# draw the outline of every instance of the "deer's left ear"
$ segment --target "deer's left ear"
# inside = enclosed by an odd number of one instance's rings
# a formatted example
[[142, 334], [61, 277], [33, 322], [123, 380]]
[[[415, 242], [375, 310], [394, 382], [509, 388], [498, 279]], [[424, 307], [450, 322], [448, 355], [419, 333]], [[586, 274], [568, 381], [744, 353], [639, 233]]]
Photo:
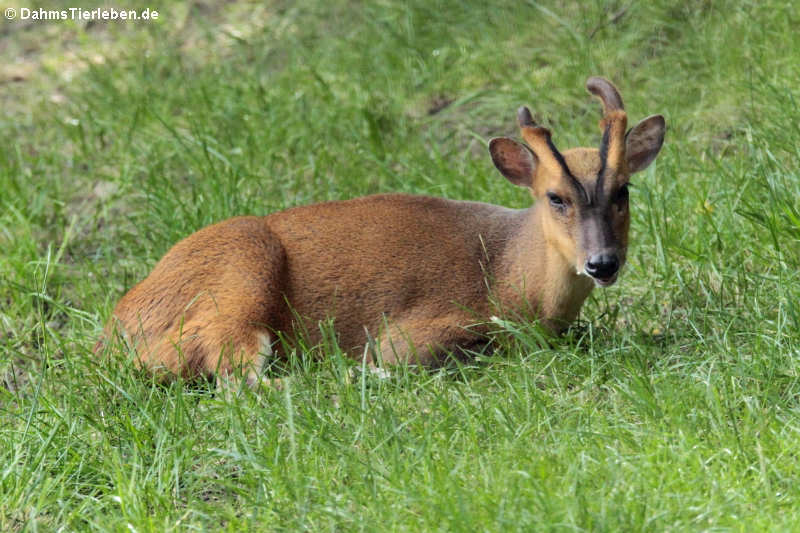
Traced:
[[660, 115], [654, 115], [644, 119], [626, 133], [626, 158], [628, 170], [633, 173], [646, 169], [658, 155], [664, 140], [666, 126], [664, 117]]

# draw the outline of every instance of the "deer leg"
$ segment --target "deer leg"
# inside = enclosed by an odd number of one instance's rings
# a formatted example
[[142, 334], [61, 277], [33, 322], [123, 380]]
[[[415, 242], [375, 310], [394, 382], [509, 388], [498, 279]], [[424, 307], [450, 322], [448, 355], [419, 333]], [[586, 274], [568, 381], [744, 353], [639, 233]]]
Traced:
[[459, 324], [469, 324], [472, 320], [465, 316], [448, 316], [429, 319], [417, 319], [401, 321], [391, 325], [377, 344], [378, 354], [382, 361], [388, 364], [395, 364], [405, 362], [431, 367], [442, 364], [448, 352], [461, 352], [465, 349], [470, 349], [478, 344], [486, 342], [480, 334], [469, 330]]

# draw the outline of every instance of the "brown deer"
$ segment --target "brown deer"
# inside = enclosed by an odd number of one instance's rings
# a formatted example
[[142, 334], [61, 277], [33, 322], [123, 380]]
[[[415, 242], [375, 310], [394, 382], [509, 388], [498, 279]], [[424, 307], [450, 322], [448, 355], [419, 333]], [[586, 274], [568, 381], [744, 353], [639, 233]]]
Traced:
[[557, 332], [573, 321], [593, 287], [613, 285], [626, 258], [629, 225], [628, 184], [630, 175], [646, 168], [658, 154], [664, 138], [665, 122], [661, 115], [650, 116], [627, 131], [627, 118], [618, 90], [604, 78], [591, 77], [586, 88], [603, 102], [601, 148], [575, 148], [560, 153], [552, 142], [549, 130], [535, 124], [527, 107], [519, 108], [518, 119], [525, 145], [505, 137], [491, 139], [488, 147], [495, 166], [513, 184], [529, 188], [536, 201], [531, 208], [517, 210], [488, 204], [400, 194], [379, 195], [293, 208], [263, 217], [235, 217], [200, 230], [174, 245], [146, 278], [129, 291], [118, 304], [95, 351], [101, 351], [112, 335], [119, 334], [136, 354], [138, 364], [153, 371], [190, 376], [246, 372], [249, 381], [254, 380], [275, 346], [278, 332], [290, 339], [303, 329], [313, 343], [320, 340], [317, 323], [332, 318], [339, 345], [355, 358], [369, 353], [370, 365], [378, 356], [385, 362], [437, 363], [447, 353], [485, 343], [486, 321], [489, 316], [532, 312], [546, 327]]

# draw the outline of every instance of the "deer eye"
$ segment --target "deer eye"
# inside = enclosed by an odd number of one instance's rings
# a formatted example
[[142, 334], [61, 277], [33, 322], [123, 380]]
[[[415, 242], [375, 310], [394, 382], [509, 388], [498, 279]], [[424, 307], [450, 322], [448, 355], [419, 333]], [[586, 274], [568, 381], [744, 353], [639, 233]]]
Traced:
[[629, 191], [628, 186], [629, 185], [625, 184], [616, 192], [615, 202], [619, 203], [623, 203], [627, 201], [629, 196]]
[[562, 210], [566, 208], [566, 202], [559, 196], [552, 192], [548, 192], [547, 195], [550, 205], [557, 209]]

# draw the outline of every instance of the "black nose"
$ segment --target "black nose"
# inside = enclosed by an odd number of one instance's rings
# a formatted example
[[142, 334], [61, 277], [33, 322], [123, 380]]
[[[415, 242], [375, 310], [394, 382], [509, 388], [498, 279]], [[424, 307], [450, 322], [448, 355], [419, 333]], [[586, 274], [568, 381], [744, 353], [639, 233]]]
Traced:
[[619, 270], [619, 260], [616, 254], [597, 254], [589, 257], [585, 267], [587, 273], [594, 278], [605, 279], [611, 278]]

